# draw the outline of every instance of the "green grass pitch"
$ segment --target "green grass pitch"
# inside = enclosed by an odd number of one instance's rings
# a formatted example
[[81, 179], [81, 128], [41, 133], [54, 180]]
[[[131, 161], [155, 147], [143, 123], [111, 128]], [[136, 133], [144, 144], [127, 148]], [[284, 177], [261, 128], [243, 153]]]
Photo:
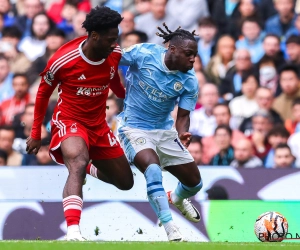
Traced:
[[228, 243], [214, 242], [204, 243], [184, 242], [180, 243], [158, 242], [75, 242], [53, 241], [0, 241], [0, 249], [3, 250], [63, 250], [135, 250], [228, 250], [260, 250], [295, 249], [300, 249], [300, 245], [297, 243]]

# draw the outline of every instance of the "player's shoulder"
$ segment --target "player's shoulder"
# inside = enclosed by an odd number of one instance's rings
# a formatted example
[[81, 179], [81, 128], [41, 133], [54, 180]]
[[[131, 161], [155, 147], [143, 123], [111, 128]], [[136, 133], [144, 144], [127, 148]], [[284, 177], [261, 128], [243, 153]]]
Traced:
[[160, 53], [166, 51], [164, 50], [166, 49], [159, 45], [151, 43], [139, 43], [123, 49], [123, 53], [134, 51], [137, 52], [141, 52], [139, 53], [145, 55], [149, 54]]
[[86, 41], [87, 36], [83, 36], [72, 40], [61, 46], [54, 54], [50, 59], [48, 63], [49, 66], [53, 65], [52, 64], [64, 61], [69, 61], [75, 58], [80, 56], [79, 46], [85, 39]]
[[198, 81], [196, 77], [194, 69], [192, 69], [185, 73], [182, 73], [182, 76], [184, 80], [184, 85], [186, 90], [191, 91], [198, 91]]
[[118, 61], [120, 60], [122, 55], [122, 51], [121, 47], [117, 44], [117, 45], [114, 49], [112, 53], [109, 55], [112, 57], [118, 60]]

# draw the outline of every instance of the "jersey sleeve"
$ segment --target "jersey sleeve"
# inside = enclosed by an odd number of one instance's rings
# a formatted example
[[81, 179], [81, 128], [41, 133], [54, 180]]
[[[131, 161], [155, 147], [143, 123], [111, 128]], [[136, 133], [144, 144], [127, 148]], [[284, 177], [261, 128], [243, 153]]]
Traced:
[[183, 109], [187, 110], [192, 111], [194, 110], [197, 102], [198, 96], [198, 83], [193, 81], [196, 81], [196, 79], [191, 79], [187, 80], [190, 81], [193, 87], [194, 88], [189, 89], [185, 89], [180, 98], [178, 106]]
[[122, 83], [121, 82], [119, 75], [119, 74], [120, 73], [116, 72], [113, 78], [110, 83], [110, 88], [117, 97], [120, 98], [124, 99], [125, 97], [125, 89]]
[[139, 51], [142, 46], [142, 44], [136, 44], [122, 50], [122, 57], [120, 61], [120, 65], [123, 65], [130, 66], [134, 65], [139, 55]]
[[33, 126], [32, 127], [31, 136], [33, 139], [40, 140], [41, 138], [41, 129], [42, 125], [47, 109], [49, 100], [51, 95], [56, 87], [60, 81], [59, 76], [59, 71], [54, 73], [51, 70], [51, 65], [49, 62], [48, 64], [44, 70], [40, 75], [41, 77], [41, 81], [38, 90], [35, 103], [34, 118]]

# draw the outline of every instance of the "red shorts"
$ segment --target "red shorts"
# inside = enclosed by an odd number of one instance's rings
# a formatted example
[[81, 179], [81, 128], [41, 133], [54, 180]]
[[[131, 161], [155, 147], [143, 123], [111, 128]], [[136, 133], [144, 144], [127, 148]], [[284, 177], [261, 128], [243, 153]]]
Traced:
[[61, 120], [58, 122], [51, 122], [51, 129], [52, 139], [50, 145], [49, 153], [53, 160], [59, 164], [64, 164], [64, 163], [60, 146], [62, 142], [69, 137], [76, 136], [83, 138], [87, 146], [89, 151], [89, 155], [90, 159], [95, 160], [111, 159], [121, 157], [124, 153], [119, 143], [111, 131], [108, 126], [104, 128], [104, 131], [102, 127], [100, 131], [90, 130], [86, 128], [82, 125], [76, 122], [69, 120]]

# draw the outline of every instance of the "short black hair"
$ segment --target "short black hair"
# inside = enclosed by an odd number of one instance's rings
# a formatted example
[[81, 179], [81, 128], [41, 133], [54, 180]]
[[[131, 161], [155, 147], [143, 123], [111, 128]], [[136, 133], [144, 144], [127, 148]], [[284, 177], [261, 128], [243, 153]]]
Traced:
[[190, 141], [190, 143], [196, 143], [200, 144], [200, 145], [202, 149], [202, 137], [197, 135], [193, 135]]
[[290, 134], [288, 131], [283, 125], [279, 124], [277, 125], [275, 125], [269, 132], [266, 137], [267, 139], [267, 140], [272, 136], [279, 136], [285, 138], [289, 138]]
[[278, 144], [275, 148], [275, 152], [277, 149], [284, 149], [285, 148], [289, 150], [292, 155], [292, 153], [290, 147], [289, 148], [288, 144], [284, 143], [282, 143]]
[[6, 125], [2, 125], [4, 126], [0, 126], [0, 132], [2, 130], [11, 131], [15, 133], [14, 127], [12, 126]]
[[298, 97], [294, 99], [292, 103], [292, 107], [294, 107], [296, 105], [300, 105], [300, 97]]
[[15, 26], [10, 26], [8, 27], [4, 27], [2, 31], [2, 37], [10, 37], [14, 38], [21, 39], [22, 35], [22, 33], [19, 28], [18, 28]]
[[241, 78], [242, 80], [242, 84], [246, 82], [248, 78], [252, 76], [254, 77], [256, 81], [258, 86], [259, 86], [259, 79], [258, 74], [254, 71], [256, 70], [251, 69], [249, 70], [243, 71], [242, 74]]
[[157, 32], [156, 35], [163, 38], [164, 40], [163, 44], [164, 43], [165, 44], [170, 41], [175, 42], [179, 40], [186, 40], [186, 39], [197, 42], [196, 41], [195, 36], [196, 36], [195, 31], [195, 29], [192, 33], [179, 27], [174, 31], [171, 31], [167, 26], [164, 22], [163, 25], [164, 26], [166, 31], [159, 27], [157, 27], [158, 29], [161, 33]]
[[8, 155], [4, 150], [0, 149], [0, 158], [3, 158], [5, 162], [6, 165], [7, 163]]
[[241, 24], [243, 26], [245, 22], [250, 22], [255, 23], [261, 28], [262, 28], [262, 24], [260, 20], [261, 19], [259, 19], [255, 16], [250, 16], [244, 19], [243, 20]]
[[300, 45], [300, 37], [296, 35], [292, 35], [290, 36], [289, 36], [285, 43], [286, 45], [289, 44], [294, 43]]
[[13, 79], [17, 77], [24, 77], [29, 85], [29, 80], [27, 74], [25, 73], [16, 73], [13, 75]]
[[213, 110], [214, 109], [218, 107], [225, 107], [228, 111], [228, 112], [231, 116], [231, 112], [228, 104], [226, 103], [218, 103], [214, 106]]
[[217, 28], [216, 22], [210, 17], [203, 17], [205, 18], [201, 18], [198, 23], [198, 26], [201, 27], [212, 27]]
[[280, 75], [284, 72], [289, 71], [291, 71], [295, 73], [298, 79], [299, 79], [299, 71], [297, 66], [293, 64], [286, 64], [282, 66], [279, 71], [279, 75]]
[[275, 34], [271, 33], [270, 33], [266, 35], [263, 40], [264, 42], [268, 37], [272, 37], [277, 39], [279, 44], [280, 44], [281, 41], [279, 36]]
[[126, 37], [130, 35], [135, 35], [139, 37], [140, 43], [146, 43], [148, 41], [148, 37], [146, 33], [138, 30], [133, 30], [133, 31], [126, 33], [125, 36]]
[[55, 28], [49, 30], [49, 33], [48, 31], [47, 36], [55, 36], [59, 37], [66, 38], [66, 35], [64, 31], [60, 29], [55, 27]]
[[215, 130], [215, 133], [214, 133], [216, 136], [217, 131], [221, 129], [223, 129], [227, 131], [231, 138], [232, 134], [232, 130], [231, 129], [228, 125], [222, 124], [220, 126], [219, 124]]
[[123, 19], [120, 14], [116, 11], [110, 9], [110, 8], [103, 6], [97, 6], [91, 10], [89, 14], [86, 15], [86, 18], [82, 25], [83, 28], [85, 28], [89, 35], [93, 31], [100, 33], [101, 32], [105, 32], [112, 28], [117, 28]]

